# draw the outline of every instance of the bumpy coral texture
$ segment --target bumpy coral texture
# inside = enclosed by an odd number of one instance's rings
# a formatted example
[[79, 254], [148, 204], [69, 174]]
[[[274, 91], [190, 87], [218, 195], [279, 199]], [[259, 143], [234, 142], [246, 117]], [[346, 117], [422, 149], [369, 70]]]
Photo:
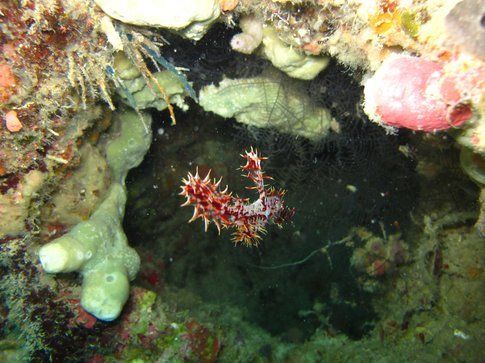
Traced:
[[181, 195], [187, 198], [186, 202], [181, 206], [194, 206], [194, 214], [189, 223], [201, 217], [205, 223], [205, 231], [212, 220], [218, 229], [231, 227], [236, 229], [233, 235], [233, 241], [237, 243], [241, 242], [247, 246], [257, 246], [261, 237], [266, 231], [266, 225], [271, 221], [280, 227], [284, 221], [291, 219], [295, 210], [285, 207], [283, 199], [285, 190], [277, 190], [272, 187], [266, 188], [263, 180], [272, 178], [265, 175], [261, 168], [261, 161], [267, 159], [258, 155], [257, 151], [252, 148], [241, 157], [246, 158], [246, 163], [241, 169], [248, 174], [244, 175], [256, 185], [247, 189], [255, 189], [260, 197], [252, 203], [247, 199], [232, 196], [227, 187], [223, 190], [218, 189], [222, 179], [210, 181], [210, 171], [205, 178], [201, 179], [197, 171], [194, 176], [189, 172], [187, 179], [183, 179]]

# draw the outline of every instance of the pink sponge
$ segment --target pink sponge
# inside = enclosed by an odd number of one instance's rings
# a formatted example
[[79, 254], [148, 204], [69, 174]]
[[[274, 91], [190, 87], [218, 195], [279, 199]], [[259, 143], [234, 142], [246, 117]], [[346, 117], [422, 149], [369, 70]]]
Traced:
[[460, 102], [461, 95], [455, 84], [453, 77], [444, 76], [441, 64], [418, 57], [403, 55], [398, 55], [386, 59], [373, 77], [366, 82], [364, 91], [365, 99], [365, 110], [371, 119], [389, 126], [402, 127], [414, 130], [420, 130], [429, 132], [446, 129], [460, 125], [466, 121], [473, 115], [469, 106]]

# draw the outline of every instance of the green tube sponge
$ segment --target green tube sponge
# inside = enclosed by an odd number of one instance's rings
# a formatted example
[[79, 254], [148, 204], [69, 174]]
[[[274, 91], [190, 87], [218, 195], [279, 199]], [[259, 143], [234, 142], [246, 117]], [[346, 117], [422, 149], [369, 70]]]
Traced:
[[[101, 243], [91, 259], [82, 268], [83, 280], [81, 303], [83, 307], [97, 317], [103, 320], [114, 320], [119, 314], [128, 297], [129, 291], [129, 281], [135, 278], [140, 266], [140, 260], [138, 254], [128, 246], [127, 239], [122, 229], [121, 222], [126, 200], [126, 194], [123, 186], [115, 182], [111, 187], [107, 197], [95, 213], [90, 221], [99, 221], [99, 231], [104, 231], [103, 240], [109, 243]], [[96, 227], [92, 231], [96, 233]]]
[[87, 311], [102, 320], [110, 321], [118, 317], [129, 295], [129, 282], [135, 278], [140, 266], [140, 260], [135, 250], [129, 247], [122, 226], [122, 222], [126, 200], [125, 178], [129, 169], [139, 165], [151, 142], [151, 119], [147, 114], [141, 117], [131, 110], [117, 115], [106, 146], [106, 158], [111, 171], [112, 183], [103, 201], [89, 219], [78, 224], [68, 233], [43, 246], [39, 251], [40, 260], [45, 272], [52, 273], [79, 271], [83, 277], [81, 304]]
[[124, 266], [110, 260], [106, 259], [104, 263], [83, 276], [83, 280], [81, 300], [81, 306], [99, 319], [106, 321], [111, 321], [117, 318], [129, 296], [130, 283], [128, 278]]
[[114, 117], [116, 118], [111, 132], [113, 137], [108, 143], [106, 147], [106, 159], [112, 173], [112, 180], [123, 184], [127, 174], [130, 169], [139, 165], [150, 146], [151, 142], [151, 117], [147, 114], [138, 114], [132, 111], [126, 111]]

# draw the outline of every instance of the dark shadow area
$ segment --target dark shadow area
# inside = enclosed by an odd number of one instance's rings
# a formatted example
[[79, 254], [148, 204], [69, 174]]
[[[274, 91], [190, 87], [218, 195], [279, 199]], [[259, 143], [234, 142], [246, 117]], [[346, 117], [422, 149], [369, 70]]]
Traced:
[[[398, 138], [381, 138], [380, 149], [364, 150], [373, 145], [378, 137], [370, 132], [367, 140], [359, 145], [366, 153], [360, 154], [347, 142], [353, 135], [341, 133], [342, 140], [331, 140], [318, 146], [298, 141], [298, 147], [310, 151], [318, 147], [319, 153], [314, 152], [302, 162], [301, 154], [296, 154], [294, 145], [278, 154], [265, 152], [265, 140], [251, 140], [247, 135], [245, 147], [258, 146], [270, 158], [264, 166], [268, 174], [275, 177], [274, 185], [287, 188], [287, 203], [297, 210], [293, 222], [282, 229], [272, 226], [258, 249], [232, 245], [228, 231], [223, 231], [219, 237], [213, 224], [205, 234], [202, 221], [186, 224], [192, 213], [191, 208], [179, 208], [183, 200], [178, 194], [182, 178], [198, 164], [202, 176], [211, 168], [214, 177], [223, 177], [223, 183], [242, 196], [255, 198], [251, 191], [243, 190], [247, 184], [236, 169], [240, 166], [244, 131], [233, 123], [194, 109], [185, 114], [179, 114], [177, 127], [160, 127], [159, 121], [166, 117], [156, 117], [154, 121], [155, 140], [143, 164], [131, 172], [127, 182], [129, 193], [125, 222], [126, 233], [143, 258], [150, 258], [150, 263], [163, 271], [164, 283], [168, 286], [186, 289], [202, 297], [205, 303], [234, 306], [242, 310], [246, 319], [259, 325], [271, 333], [290, 341], [300, 342], [310, 337], [316, 328], [321, 327], [333, 331], [340, 331], [357, 340], [371, 328], [374, 317], [367, 294], [359, 288], [349, 261], [352, 250], [344, 246], [330, 247], [328, 255], [319, 252], [304, 263], [280, 268], [272, 267], [301, 260], [315, 250], [344, 237], [353, 226], [362, 225], [378, 232], [380, 222], [390, 229], [395, 220], [405, 225], [415, 197], [413, 166], [397, 150]], [[315, 303], [323, 306], [315, 313]], [[359, 134], [358, 138], [363, 141], [367, 136]], [[349, 185], [355, 186], [356, 191], [351, 191]]]
[[[169, 117], [163, 113], [154, 114], [154, 141], [142, 165], [130, 173], [127, 182], [129, 195], [124, 226], [129, 239], [144, 260], [139, 282], [160, 291], [168, 287], [184, 289], [201, 297], [204, 304], [213, 304], [222, 310], [226, 305], [241, 310], [245, 319], [288, 341], [301, 342], [309, 338], [318, 327], [332, 334], [341, 331], [353, 339], [359, 339], [371, 329], [374, 318], [369, 295], [360, 288], [350, 264], [351, 247], [340, 245], [328, 247], [325, 253], [317, 251], [345, 237], [353, 227], [361, 226], [380, 234], [382, 228], [393, 234], [399, 226], [404, 230], [419, 191], [414, 162], [398, 149], [407, 142], [406, 132], [396, 136], [387, 135], [383, 129], [367, 121], [360, 109], [361, 90], [357, 74], [350, 74], [336, 63], [331, 63], [328, 69], [310, 83], [299, 82], [298, 86], [307, 92], [315, 107], [327, 107], [340, 124], [340, 129], [317, 142], [311, 142], [299, 137], [281, 134], [275, 128], [255, 129], [203, 112], [193, 103], [187, 113], [177, 112], [177, 126], [170, 127], [163, 123]], [[247, 181], [240, 177], [241, 153], [251, 146], [257, 147], [269, 159], [263, 166], [265, 172], [274, 178], [273, 185], [287, 190], [286, 200], [288, 205], [297, 209], [294, 219], [282, 229], [271, 225], [259, 248], [235, 247], [230, 240], [230, 232], [223, 230], [220, 236], [212, 224], [205, 234], [201, 220], [188, 224], [193, 208], [179, 208], [185, 199], [178, 195], [182, 178], [197, 167], [203, 177], [210, 169], [213, 177], [223, 177], [222, 185], [242, 197], [255, 198], [253, 193], [245, 189]], [[162, 54], [173, 64], [191, 69], [189, 77], [197, 91], [204, 85], [220, 82], [223, 75], [232, 78], [250, 77], [260, 74], [268, 62], [231, 51], [227, 44], [236, 30], [229, 30], [223, 26], [216, 26], [196, 45], [164, 33], [170, 44]], [[282, 87], [291, 87], [297, 83], [282, 79]]]

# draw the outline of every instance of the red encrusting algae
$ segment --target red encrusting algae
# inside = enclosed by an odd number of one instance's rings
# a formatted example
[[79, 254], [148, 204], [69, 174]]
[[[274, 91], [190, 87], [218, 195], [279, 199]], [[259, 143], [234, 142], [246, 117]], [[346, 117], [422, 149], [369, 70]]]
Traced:
[[258, 199], [251, 204], [247, 198], [240, 198], [227, 191], [227, 187], [223, 190], [218, 189], [222, 179], [210, 181], [210, 171], [203, 180], [196, 170], [195, 176], [189, 173], [187, 179], [183, 179], [181, 195], [187, 198], [186, 202], [181, 206], [194, 206], [194, 214], [189, 223], [199, 218], [204, 219], [206, 232], [210, 221], [214, 222], [219, 231], [223, 228], [235, 228], [233, 239], [235, 243], [241, 242], [247, 246], [258, 245], [262, 235], [266, 232], [266, 226], [270, 221], [281, 227], [284, 221], [290, 220], [296, 211], [285, 206], [283, 199], [286, 190], [277, 190], [272, 187], [265, 187], [263, 179], [273, 179], [265, 175], [261, 168], [261, 161], [267, 159], [258, 155], [258, 152], [251, 147], [250, 151], [246, 151], [242, 157], [246, 159], [246, 164], [241, 169], [246, 172], [245, 176], [256, 185], [247, 189], [255, 189], [259, 195]]

